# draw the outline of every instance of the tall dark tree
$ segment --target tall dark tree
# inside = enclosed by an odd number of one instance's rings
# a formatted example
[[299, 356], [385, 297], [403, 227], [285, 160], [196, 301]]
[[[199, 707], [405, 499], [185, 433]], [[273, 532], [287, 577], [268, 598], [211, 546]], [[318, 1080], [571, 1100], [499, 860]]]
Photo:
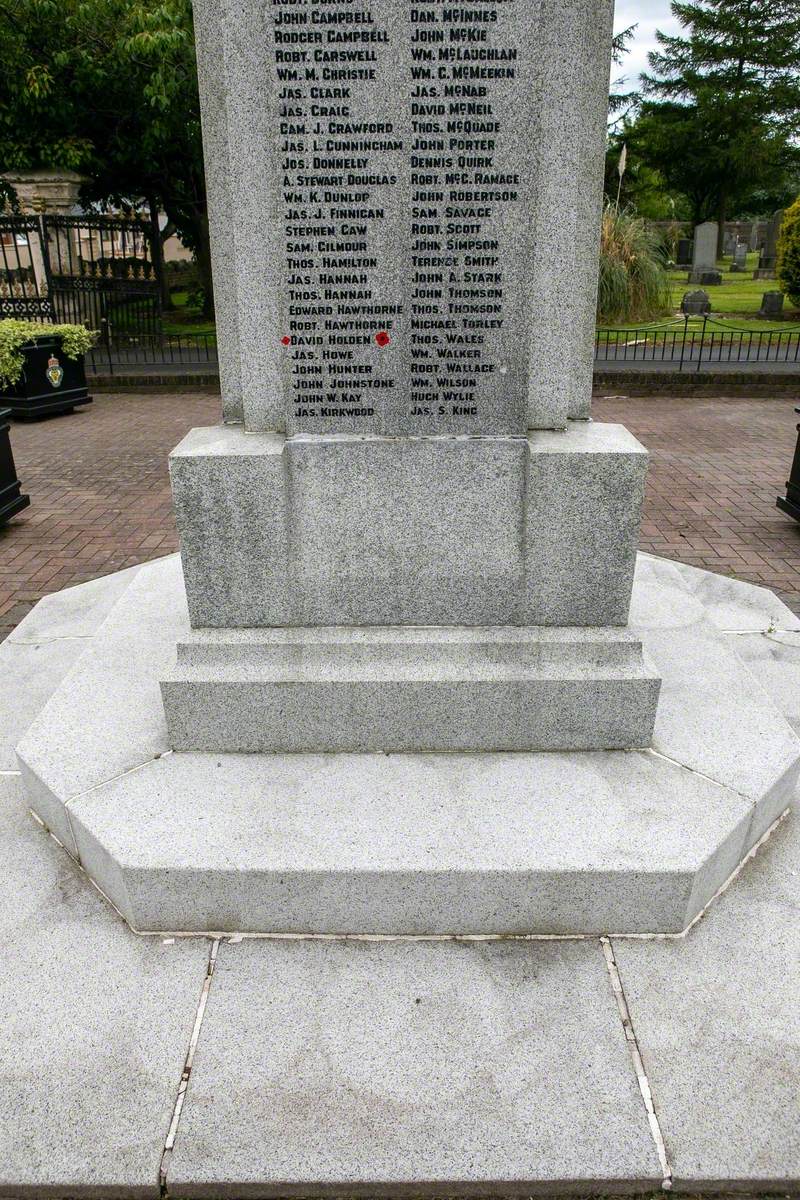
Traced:
[[686, 3], [673, 0], [670, 8], [685, 32], [676, 35], [658, 34], [658, 49], [649, 55], [650, 72], [643, 79], [648, 95], [668, 102], [660, 118], [651, 105], [646, 116], [662, 123], [662, 139], [672, 139], [671, 154], [690, 149], [689, 136], [701, 140], [693, 157], [705, 156], [702, 188], [709, 187], [713, 215], [720, 224], [720, 240], [732, 205], [765, 178], [773, 182], [792, 156], [787, 152], [800, 128], [800, 0], [692, 0]]
[[[630, 117], [640, 99], [639, 91], [628, 89], [628, 78], [622, 75], [612, 81], [609, 96], [609, 129], [613, 131], [624, 121]], [[612, 43], [612, 60], [614, 65], [620, 68], [623, 64], [625, 57], [630, 51], [630, 43], [634, 36], [638, 25], [634, 24], [614, 35]]]
[[84, 198], [94, 201], [140, 203], [161, 208], [184, 242], [194, 251], [203, 281], [207, 313], [213, 313], [206, 203], [193, 32], [191, 0], [0, 0], [0, 171], [37, 167], [66, 167], [82, 172], [88, 180]]

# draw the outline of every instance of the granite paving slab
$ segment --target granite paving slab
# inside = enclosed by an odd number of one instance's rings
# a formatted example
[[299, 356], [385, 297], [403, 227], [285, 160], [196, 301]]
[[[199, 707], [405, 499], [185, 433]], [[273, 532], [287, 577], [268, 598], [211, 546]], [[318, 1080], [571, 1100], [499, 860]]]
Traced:
[[761, 631], [773, 629], [800, 631], [800, 619], [771, 590], [683, 563], [639, 553], [637, 565], [637, 579], [652, 576], [673, 578], [683, 590], [701, 603], [706, 619], [718, 628], [727, 631]]
[[392, 943], [259, 940], [221, 946], [176, 1144], [166, 1177], [171, 1197], [231, 1197], [341, 1194], [366, 1195], [405, 1189], [416, 1195], [553, 1191], [573, 1187], [631, 1189], [659, 1187], [662, 1175], [599, 943]]
[[0, 646], [0, 711], [4, 714], [0, 726], [0, 771], [16, 771], [17, 763], [14, 748], [52, 693], [91, 644], [91, 640], [117, 601], [133, 581], [139, 568], [135, 567], [52, 594], [41, 600]]
[[706, 917], [686, 939], [671, 941], [613, 940], [613, 948], [653, 1094], [677, 1188], [685, 1191], [733, 1188], [756, 1191], [796, 1191], [800, 1177], [800, 1002], [800, 820], [796, 811], [787, 818]]
[[165, 944], [162, 940], [135, 936], [24, 808], [16, 778], [0, 778], [0, 929], [4, 964], [0, 973], [0, 1196], [158, 1196], [160, 1161], [207, 966], [209, 943], [202, 939]]
[[800, 632], [777, 630], [769, 633], [731, 635], [729, 643], [769, 695], [796, 732], [800, 733]]
[[799, 764], [797, 735], [760, 683], [735, 652], [737, 641], [710, 622], [703, 602], [685, 590], [682, 575], [669, 564], [646, 560], [639, 572], [633, 594], [630, 629], [641, 638], [645, 652], [663, 679], [653, 741], [653, 750], [750, 798], [755, 804], [752, 845], [788, 805], [795, 790]]
[[0, 771], [18, 771], [15, 748], [38, 713], [90, 644], [90, 639], [77, 638], [17, 645], [7, 638], [0, 645], [0, 710], [2, 717], [0, 724]]
[[34, 809], [70, 851], [75, 854], [74, 842], [62, 801], [170, 750], [158, 679], [189, 623], [178, 555], [142, 566], [74, 671], [43, 707], [17, 746], [20, 764]]
[[133, 582], [142, 567], [134, 566], [45, 596], [9, 635], [9, 640], [16, 643], [48, 642], [62, 638], [91, 638], [110, 613], [116, 602]]

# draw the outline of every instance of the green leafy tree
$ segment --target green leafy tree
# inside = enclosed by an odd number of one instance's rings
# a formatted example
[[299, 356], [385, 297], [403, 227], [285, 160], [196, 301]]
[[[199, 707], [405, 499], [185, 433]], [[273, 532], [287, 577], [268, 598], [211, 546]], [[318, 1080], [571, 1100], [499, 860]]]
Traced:
[[625, 132], [631, 160], [645, 164], [659, 175], [669, 196], [685, 197], [686, 216], [696, 223], [710, 219], [721, 220], [720, 187], [725, 184], [725, 219], [750, 211], [761, 212], [780, 207], [794, 191], [800, 162], [797, 147], [783, 135], [764, 137], [762, 130], [746, 128], [737, 141], [737, 154], [741, 156], [741, 165], [732, 171], [726, 182], [721, 174], [718, 156], [714, 148], [721, 136], [713, 107], [667, 102], [644, 101], [634, 123]]
[[204, 287], [206, 315], [213, 314], [208, 228], [191, 4], [191, 0], [0, 0], [0, 170], [10, 170], [43, 166], [75, 169], [88, 177], [85, 200], [163, 209], [170, 223], [166, 232], [176, 232], [195, 254]]
[[611, 199], [616, 199], [619, 182], [618, 167], [623, 145], [627, 145], [627, 163], [620, 194], [620, 206], [642, 217], [653, 220], [674, 220], [688, 223], [692, 217], [692, 206], [681, 188], [666, 180], [662, 171], [651, 163], [649, 156], [642, 154], [637, 132], [639, 120], [626, 120], [609, 136], [605, 172], [605, 194]]
[[685, 32], [671, 36], [658, 31], [658, 49], [649, 55], [650, 73], [643, 78], [646, 94], [667, 103], [646, 105], [641, 114], [642, 132], [649, 144], [649, 160], [671, 184], [679, 180], [695, 209], [695, 216], [719, 220], [721, 242], [724, 224], [734, 206], [759, 186], [773, 190], [793, 169], [797, 153], [792, 140], [800, 128], [800, 0], [694, 0], [685, 3], [673, 0], [670, 8]]
[[800, 197], [785, 213], [778, 246], [777, 277], [782, 289], [796, 306], [800, 306]]

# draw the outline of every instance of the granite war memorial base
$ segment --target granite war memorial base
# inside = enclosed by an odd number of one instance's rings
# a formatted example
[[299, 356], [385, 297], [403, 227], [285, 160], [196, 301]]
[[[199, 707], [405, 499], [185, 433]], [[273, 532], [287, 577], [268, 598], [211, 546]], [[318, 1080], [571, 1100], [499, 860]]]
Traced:
[[647, 453], [624, 428], [590, 421], [592, 354], [612, 4], [517, 0], [459, 6], [428, 0], [409, 8], [390, 1], [274, 4], [200, 2], [195, 9], [219, 324], [223, 423], [189, 433], [170, 460], [182, 560], [166, 560], [126, 584], [98, 636], [22, 739], [17, 754], [30, 805], [135, 929], [346, 935], [668, 933], [684, 931], [788, 805], [798, 776], [800, 745], [792, 729], [667, 569], [651, 564], [631, 606]]

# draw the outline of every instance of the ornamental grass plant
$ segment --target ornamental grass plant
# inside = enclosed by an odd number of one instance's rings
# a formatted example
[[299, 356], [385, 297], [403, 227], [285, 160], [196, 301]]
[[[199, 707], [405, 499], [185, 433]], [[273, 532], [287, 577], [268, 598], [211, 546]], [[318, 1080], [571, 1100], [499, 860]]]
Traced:
[[609, 201], [604, 210], [602, 220], [599, 286], [597, 318], [600, 325], [618, 325], [647, 323], [671, 313], [670, 285], [663, 243], [658, 234], [648, 229], [643, 219]]

